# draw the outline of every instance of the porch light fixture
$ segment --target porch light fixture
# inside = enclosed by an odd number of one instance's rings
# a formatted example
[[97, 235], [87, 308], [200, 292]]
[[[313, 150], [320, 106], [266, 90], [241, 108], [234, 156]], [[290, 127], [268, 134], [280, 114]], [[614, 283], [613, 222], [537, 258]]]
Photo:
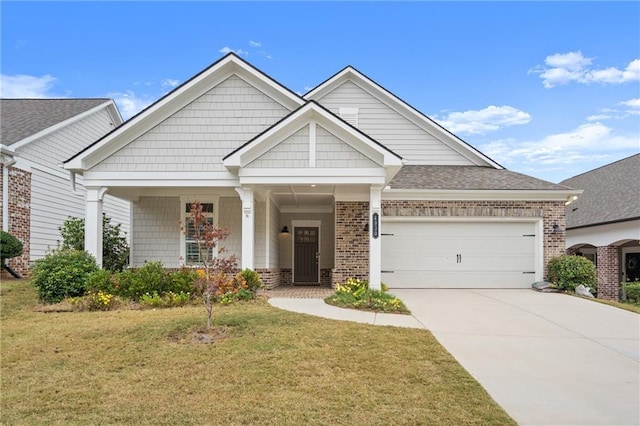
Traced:
[[287, 226], [283, 226], [282, 230], [281, 231], [281, 235], [288, 235], [289, 233], [288, 227]]
[[363, 229], [364, 232], [368, 232], [369, 230], [369, 223], [366, 223]]
[[554, 223], [552, 227], [553, 233], [557, 233], [561, 232], [560, 226], [556, 223]]

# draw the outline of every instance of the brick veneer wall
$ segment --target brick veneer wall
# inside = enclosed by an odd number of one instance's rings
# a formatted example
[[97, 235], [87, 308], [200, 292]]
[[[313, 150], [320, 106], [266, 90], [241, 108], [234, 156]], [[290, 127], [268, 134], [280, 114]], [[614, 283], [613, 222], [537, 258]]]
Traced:
[[603, 246], [597, 248], [597, 264], [598, 286], [597, 297], [603, 299], [614, 300], [618, 300], [620, 291], [619, 264], [619, 248], [616, 246]]
[[281, 284], [281, 272], [279, 269], [275, 269], [257, 268], [256, 270], [259, 274], [265, 288], [270, 289], [277, 287]]
[[350, 277], [368, 280], [369, 270], [369, 233], [363, 230], [368, 221], [369, 202], [354, 202], [336, 201], [335, 206], [335, 264], [333, 273], [331, 277], [332, 287], [339, 283], [343, 283]]
[[[8, 226], [8, 232], [20, 240], [23, 244], [23, 253], [21, 256], [7, 260], [7, 264], [18, 273], [25, 276], [29, 274], [30, 246], [30, 218], [31, 186], [31, 173], [17, 168], [11, 167], [8, 168], [9, 182], [5, 183], [3, 179], [3, 172], [4, 164], [0, 168], [0, 193], [1, 195], [4, 184], [8, 184], [8, 191], [9, 195], [8, 206], [9, 221]], [[2, 203], [2, 197], [0, 196], [0, 218], [1, 218], [5, 207]]]
[[[520, 218], [543, 218], [543, 253], [544, 273], [546, 277], [548, 261], [553, 257], [561, 255], [565, 252], [565, 204], [561, 201], [431, 201], [382, 201], [383, 216], [458, 217], [489, 217]], [[559, 232], [553, 232], [553, 224], [559, 225]]]

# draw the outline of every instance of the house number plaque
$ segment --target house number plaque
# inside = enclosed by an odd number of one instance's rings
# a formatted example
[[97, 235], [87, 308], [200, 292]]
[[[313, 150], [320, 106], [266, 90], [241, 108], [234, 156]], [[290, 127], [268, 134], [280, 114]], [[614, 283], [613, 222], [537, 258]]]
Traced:
[[377, 239], [379, 235], [379, 217], [378, 213], [373, 213], [372, 218], [372, 235], [374, 239]]

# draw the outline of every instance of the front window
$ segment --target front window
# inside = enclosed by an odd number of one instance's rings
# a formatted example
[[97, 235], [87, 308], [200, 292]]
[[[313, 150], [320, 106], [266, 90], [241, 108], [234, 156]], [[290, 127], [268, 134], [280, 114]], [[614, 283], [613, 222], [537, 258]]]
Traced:
[[[183, 253], [183, 257], [186, 265], [198, 265], [204, 260], [209, 260], [214, 256], [214, 252], [212, 248], [207, 249], [202, 242], [199, 246], [197, 237], [198, 233], [191, 218], [191, 208], [192, 204], [189, 200], [188, 202], [182, 202], [183, 221], [185, 230], [184, 234]], [[214, 218], [214, 203], [210, 202], [201, 202], [202, 211], [207, 223], [212, 225], [215, 223]], [[200, 233], [203, 230], [201, 225]]]

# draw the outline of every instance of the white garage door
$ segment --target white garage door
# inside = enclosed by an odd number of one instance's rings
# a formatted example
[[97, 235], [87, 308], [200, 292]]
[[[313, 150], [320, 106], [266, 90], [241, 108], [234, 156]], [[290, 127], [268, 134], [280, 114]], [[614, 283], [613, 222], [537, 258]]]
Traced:
[[393, 288], [529, 288], [535, 280], [536, 226], [535, 222], [464, 222], [384, 221], [382, 228], [382, 282]]

